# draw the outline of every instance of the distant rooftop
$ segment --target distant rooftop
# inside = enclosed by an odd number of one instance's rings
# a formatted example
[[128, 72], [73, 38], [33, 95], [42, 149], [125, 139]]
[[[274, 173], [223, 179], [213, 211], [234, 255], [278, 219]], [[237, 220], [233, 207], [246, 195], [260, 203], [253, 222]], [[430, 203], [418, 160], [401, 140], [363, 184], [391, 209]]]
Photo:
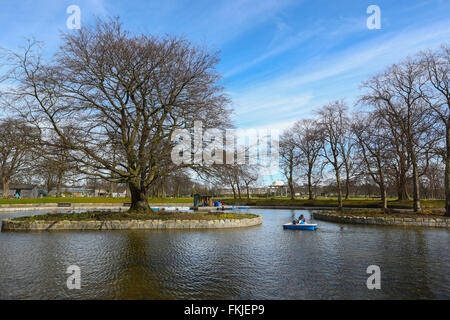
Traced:
[[272, 186], [277, 187], [286, 186], [286, 183], [284, 181], [278, 180], [276, 182], [275, 180], [272, 184]]
[[[31, 190], [38, 187], [36, 186], [38, 185], [26, 184], [11, 184], [9, 187], [10, 191], [12, 189]], [[0, 186], [0, 190], [2, 190], [2, 186]]]

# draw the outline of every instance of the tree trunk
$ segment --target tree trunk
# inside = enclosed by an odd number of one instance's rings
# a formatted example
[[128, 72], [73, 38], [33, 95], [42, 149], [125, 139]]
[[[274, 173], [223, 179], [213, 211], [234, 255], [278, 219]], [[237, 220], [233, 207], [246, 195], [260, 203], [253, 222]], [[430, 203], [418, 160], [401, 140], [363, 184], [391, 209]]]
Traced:
[[63, 174], [60, 170], [58, 170], [57, 177], [57, 188], [56, 197], [61, 197], [61, 190], [62, 186]]
[[408, 200], [409, 198], [408, 192], [407, 189], [407, 184], [406, 171], [403, 169], [401, 169], [398, 177], [397, 186], [397, 190], [398, 200]]
[[379, 182], [380, 192], [382, 204], [382, 208], [383, 212], [386, 212], [387, 210], [387, 195], [384, 177], [384, 173], [380, 156], [378, 156], [377, 159], [378, 168], [379, 176]]
[[385, 212], [387, 211], [387, 196], [385, 188], [383, 186], [381, 193], [382, 206], [382, 210]]
[[46, 181], [47, 195], [49, 195], [52, 190], [50, 190], [54, 187], [51, 185], [54, 185], [50, 177], [48, 177]]
[[338, 209], [340, 212], [343, 208], [342, 193], [342, 187], [340, 178], [339, 169], [335, 167], [336, 179], [338, 191]]
[[346, 190], [345, 199], [348, 200], [349, 198], [349, 192], [350, 194], [349, 190], [350, 192], [349, 187], [349, 179], [350, 181], [349, 176], [348, 169], [346, 169], [347, 173], [346, 171]]
[[233, 197], [236, 201], [236, 192], [235, 188], [233, 184], [231, 184], [233, 195]]
[[61, 184], [59, 180], [57, 184], [57, 189], [56, 196], [57, 198], [61, 197]]
[[109, 195], [111, 197], [113, 197], [114, 191], [115, 193], [114, 188], [114, 182], [110, 182]]
[[445, 215], [450, 217], [450, 122], [448, 122], [446, 126], [446, 148], [445, 169], [445, 207], [446, 211]]
[[293, 175], [293, 162], [291, 161], [289, 168], [288, 186], [289, 187], [290, 195], [290, 199], [293, 200], [294, 200], [294, 192]]
[[292, 177], [291, 175], [288, 180], [288, 183], [290, 195], [290, 199], [293, 200], [294, 200], [294, 187]]
[[413, 208], [416, 213], [421, 210], [420, 200], [419, 181], [417, 163], [415, 152], [411, 147], [411, 159], [413, 170]]
[[5, 199], [8, 199], [9, 192], [9, 188], [10, 180], [5, 177], [2, 177], [2, 183], [3, 193], [2, 197]]
[[308, 190], [309, 200], [313, 200], [313, 196], [312, 183], [312, 168], [310, 168], [309, 167], [307, 176], [308, 184]]
[[290, 198], [292, 200], [294, 200], [295, 196], [294, 198], [295, 193], [294, 188], [292, 181], [289, 182]]
[[129, 210], [130, 211], [146, 212], [150, 212], [152, 211], [149, 205], [147, 196], [148, 194], [146, 189], [138, 184], [139, 183], [129, 183], [129, 187], [131, 195], [131, 206]]
[[[382, 211], [385, 212], [387, 211], [387, 195], [385, 185], [383, 180], [382, 179], [379, 186], [380, 188], [380, 193], [382, 205]], [[381, 176], [382, 178], [382, 175]]]
[[249, 184], [246, 184], [247, 194], [247, 198], [249, 201], [250, 197], [249, 188]]

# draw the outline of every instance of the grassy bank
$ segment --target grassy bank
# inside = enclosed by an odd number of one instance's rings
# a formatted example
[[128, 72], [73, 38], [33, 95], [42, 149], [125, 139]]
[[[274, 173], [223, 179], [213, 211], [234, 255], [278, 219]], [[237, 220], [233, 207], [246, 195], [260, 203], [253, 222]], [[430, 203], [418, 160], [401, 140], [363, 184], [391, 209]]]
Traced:
[[424, 210], [420, 213], [404, 212], [392, 210], [388, 213], [384, 213], [380, 210], [368, 209], [345, 209], [341, 212], [335, 211], [330, 212], [331, 214], [341, 216], [369, 217], [381, 217], [404, 218], [422, 218], [420, 217], [427, 218], [438, 218], [436, 217], [450, 219], [449, 217], [444, 216], [444, 212], [440, 211], [432, 210]]
[[[29, 199], [0, 199], [0, 204], [23, 204], [46, 203], [56, 203], [60, 202], [81, 203], [126, 203], [132, 200], [129, 198], [122, 198], [100, 197], [43, 197], [45, 198]], [[188, 203], [193, 204], [193, 198], [150, 198], [148, 203]]]
[[[238, 205], [277, 206], [293, 206], [316, 207], [337, 207], [337, 198], [320, 198], [312, 200], [304, 199], [300, 199], [290, 200], [290, 198], [280, 197], [265, 199], [260, 198], [242, 199], [237, 199], [217, 197], [216, 199], [223, 200], [228, 205]], [[17, 204], [52, 203], [64, 202], [77, 203], [124, 203], [132, 201], [128, 198], [92, 197], [65, 197], [63, 198], [49, 197], [34, 199], [0, 199], [0, 204]], [[381, 201], [377, 199], [351, 198], [343, 201], [344, 207], [351, 208], [381, 208]], [[183, 203], [193, 205], [193, 198], [150, 198], [148, 203]], [[413, 206], [412, 200], [398, 201], [394, 199], [389, 199], [388, 203], [388, 207], [394, 209], [411, 209]], [[444, 208], [445, 200], [431, 200], [427, 199], [421, 201], [423, 208]]]
[[151, 213], [145, 214], [129, 212], [93, 212], [71, 213], [52, 213], [41, 215], [35, 215], [26, 217], [22, 217], [11, 219], [18, 221], [62, 221], [66, 220], [73, 221], [100, 221], [123, 220], [150, 220], [154, 219], [163, 220], [213, 220], [236, 219], [254, 218], [258, 215], [250, 214], [244, 214], [220, 212], [165, 212], [161, 211], [157, 213]]
[[[338, 203], [337, 198], [321, 198], [312, 200], [304, 199], [298, 199], [292, 200], [288, 198], [281, 198], [259, 199], [251, 198], [250, 200], [244, 199], [225, 199], [225, 203], [231, 205], [241, 205], [272, 206], [293, 206], [316, 207], [337, 207]], [[352, 208], [379, 208], [383, 205], [380, 200], [355, 198], [343, 201], [344, 207]], [[392, 199], [388, 201], [388, 207], [394, 209], [410, 209], [414, 206], [412, 200], [408, 200], [400, 201]], [[445, 202], [444, 200], [431, 200], [427, 199], [425, 200], [421, 200], [421, 203], [424, 208], [444, 208]]]

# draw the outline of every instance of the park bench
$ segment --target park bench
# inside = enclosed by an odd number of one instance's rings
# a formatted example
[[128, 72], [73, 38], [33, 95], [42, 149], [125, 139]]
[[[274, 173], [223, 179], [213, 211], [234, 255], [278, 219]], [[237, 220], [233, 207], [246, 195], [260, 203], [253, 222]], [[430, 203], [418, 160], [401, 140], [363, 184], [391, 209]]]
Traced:
[[68, 202], [59, 202], [58, 205], [58, 207], [71, 207], [72, 205], [72, 203]]

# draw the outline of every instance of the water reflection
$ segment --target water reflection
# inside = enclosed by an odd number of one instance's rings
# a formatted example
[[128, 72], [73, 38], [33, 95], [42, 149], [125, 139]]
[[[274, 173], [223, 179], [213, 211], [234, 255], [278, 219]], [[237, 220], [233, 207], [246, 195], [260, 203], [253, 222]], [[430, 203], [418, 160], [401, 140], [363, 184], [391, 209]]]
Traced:
[[[0, 233], [0, 298], [39, 299], [212, 299], [324, 299], [421, 298], [444, 299], [450, 297], [450, 254], [448, 250], [450, 232], [442, 229], [428, 229], [345, 225], [316, 221], [320, 228], [314, 232], [283, 230], [281, 226], [302, 214], [310, 221], [310, 212], [297, 210], [248, 210], [263, 215], [263, 225], [244, 229], [190, 231], [184, 230], [145, 230], [81, 232]], [[82, 277], [82, 290], [67, 290], [65, 269], [72, 264], [80, 265]], [[368, 290], [366, 268], [371, 264], [380, 265], [382, 274], [382, 290]], [[1, 219], [11, 216], [29, 215], [30, 213], [0, 214]]]

